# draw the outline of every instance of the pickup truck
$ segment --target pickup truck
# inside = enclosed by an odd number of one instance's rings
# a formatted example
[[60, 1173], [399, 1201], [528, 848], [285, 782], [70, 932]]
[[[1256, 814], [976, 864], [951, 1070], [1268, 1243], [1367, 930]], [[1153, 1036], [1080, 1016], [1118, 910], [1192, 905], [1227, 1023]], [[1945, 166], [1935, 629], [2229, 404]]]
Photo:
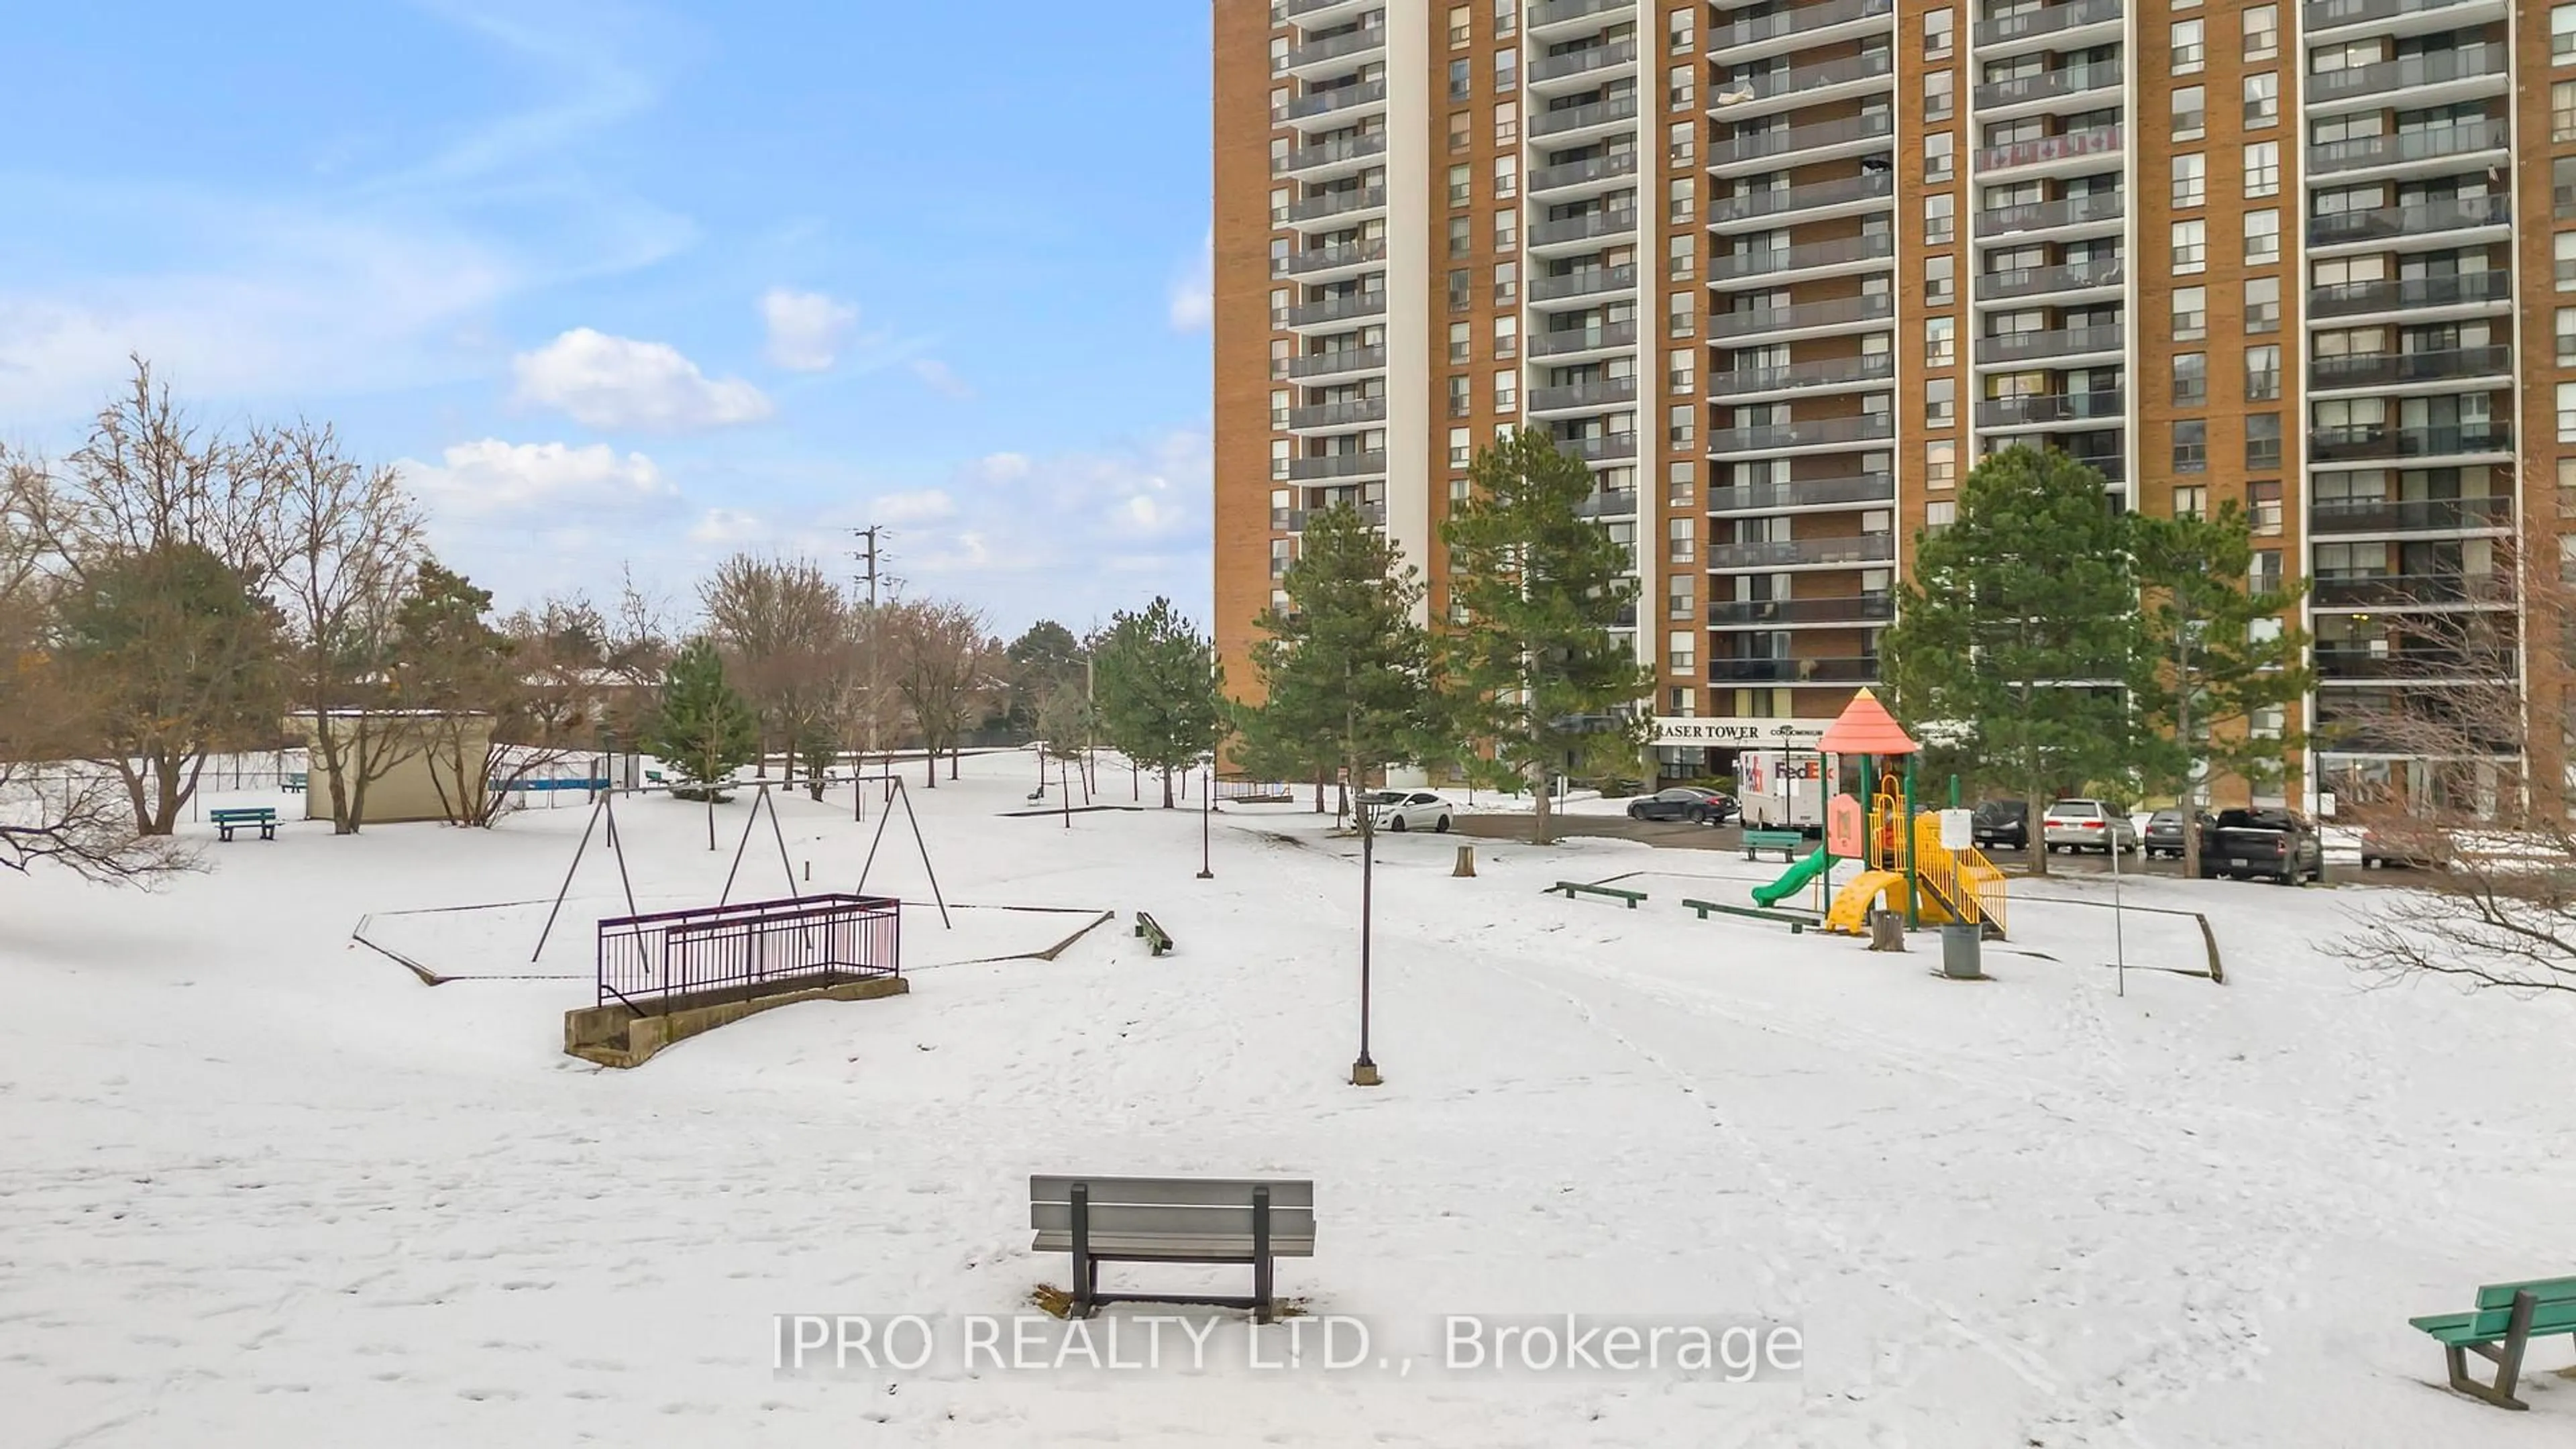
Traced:
[[2322, 877], [2322, 840], [2312, 824], [2291, 811], [2273, 808], [2223, 810], [2201, 831], [2200, 874], [2203, 878], [2232, 877], [2265, 877], [2286, 885]]

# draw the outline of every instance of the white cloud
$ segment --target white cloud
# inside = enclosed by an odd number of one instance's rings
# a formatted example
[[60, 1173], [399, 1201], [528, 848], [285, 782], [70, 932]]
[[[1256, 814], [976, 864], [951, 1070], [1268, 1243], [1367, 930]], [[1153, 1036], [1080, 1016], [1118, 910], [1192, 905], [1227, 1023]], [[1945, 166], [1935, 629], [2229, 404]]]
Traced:
[[955, 502], [947, 492], [936, 488], [911, 492], [883, 495], [870, 500], [866, 512], [872, 521], [889, 525], [906, 525], [933, 522], [953, 517], [957, 511]]
[[974, 389], [960, 378], [947, 363], [932, 358], [917, 358], [909, 363], [909, 367], [916, 377], [932, 390], [953, 399], [970, 400], [976, 395]]
[[633, 451], [622, 455], [601, 443], [576, 448], [562, 443], [515, 444], [488, 438], [444, 448], [441, 463], [434, 465], [406, 459], [397, 465], [412, 488], [444, 519], [471, 519], [541, 510], [613, 509], [668, 502], [678, 492], [649, 458]]
[[1213, 318], [1213, 234], [1211, 229], [1187, 270], [1171, 284], [1168, 301], [1170, 325], [1176, 330], [1186, 332], [1201, 330], [1211, 326]]
[[553, 407], [594, 428], [677, 432], [752, 422], [770, 416], [770, 400], [750, 383], [737, 379], [709, 380], [692, 361], [669, 345], [610, 336], [586, 327], [569, 330], [541, 349], [513, 358], [520, 401]]
[[722, 547], [738, 547], [769, 538], [770, 530], [764, 519], [748, 512], [720, 507], [708, 509], [689, 532], [690, 541], [703, 545]]
[[859, 315], [857, 309], [823, 294], [775, 288], [764, 294], [759, 305], [768, 330], [767, 356], [776, 365], [790, 370], [819, 372], [831, 368]]

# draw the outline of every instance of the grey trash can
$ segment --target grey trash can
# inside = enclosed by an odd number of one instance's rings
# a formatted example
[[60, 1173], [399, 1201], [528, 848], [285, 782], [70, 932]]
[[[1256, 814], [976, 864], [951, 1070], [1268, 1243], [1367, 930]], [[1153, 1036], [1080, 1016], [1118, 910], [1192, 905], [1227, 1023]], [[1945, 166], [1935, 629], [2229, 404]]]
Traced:
[[1982, 979], [1982, 927], [1974, 924], [1949, 923], [1941, 926], [1943, 975], [1957, 979]]

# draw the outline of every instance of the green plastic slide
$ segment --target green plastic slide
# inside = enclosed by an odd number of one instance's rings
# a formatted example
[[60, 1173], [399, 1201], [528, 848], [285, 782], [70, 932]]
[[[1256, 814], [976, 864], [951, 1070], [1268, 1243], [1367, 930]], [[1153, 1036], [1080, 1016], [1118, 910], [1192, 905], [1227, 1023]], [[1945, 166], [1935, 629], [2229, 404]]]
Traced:
[[1796, 863], [1776, 881], [1767, 886], [1755, 887], [1750, 893], [1756, 905], [1766, 908], [1772, 907], [1801, 889], [1817, 877], [1829, 870], [1836, 858], [1820, 847]]

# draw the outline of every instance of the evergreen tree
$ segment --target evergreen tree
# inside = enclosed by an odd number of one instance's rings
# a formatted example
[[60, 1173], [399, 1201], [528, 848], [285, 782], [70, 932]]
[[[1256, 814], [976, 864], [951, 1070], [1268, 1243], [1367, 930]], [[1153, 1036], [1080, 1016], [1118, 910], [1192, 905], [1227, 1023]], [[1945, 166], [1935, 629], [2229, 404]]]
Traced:
[[492, 594], [428, 557], [422, 559], [394, 616], [394, 699], [412, 713], [404, 717], [449, 822], [479, 827], [492, 825], [507, 799], [507, 786], [516, 776], [498, 743], [510, 735], [530, 690], [521, 678], [514, 642], [489, 623]]
[[1142, 614], [1117, 613], [1094, 653], [1094, 698], [1102, 738], [1132, 761], [1161, 775], [1164, 808], [1174, 807], [1172, 773], [1187, 767], [1218, 744], [1224, 713], [1212, 646], [1166, 598], [1157, 597]]
[[[2147, 591], [2144, 624], [2154, 666], [2143, 715], [2158, 733], [2145, 750], [2150, 775], [2182, 795], [2187, 819], [2196, 798], [2192, 780], [2204, 762], [2211, 775], [2230, 774], [2258, 787], [2278, 783], [2305, 742], [2289, 731], [2257, 736], [2256, 716], [2299, 701], [2312, 686], [2305, 634], [2282, 621], [2298, 602], [2298, 590], [2251, 588], [2253, 549], [2250, 520], [2232, 500], [2213, 517], [2131, 518], [2130, 523], [2139, 581]], [[2185, 826], [2186, 874], [2198, 872], [2198, 831]]]
[[[1040, 781], [1042, 790], [1046, 782], [1046, 762], [1052, 760], [1068, 765], [1079, 760], [1098, 729], [1094, 708], [1078, 678], [1057, 683], [1040, 701], [1034, 722], [1040, 744]], [[1088, 781], [1084, 780], [1085, 798], [1088, 803]], [[1083, 779], [1077, 771], [1070, 778]], [[1069, 781], [1063, 787], [1070, 792]]]
[[1472, 497], [1455, 506], [1441, 529], [1451, 556], [1452, 625], [1442, 641], [1449, 708], [1463, 737], [1489, 743], [1493, 759], [1470, 758], [1470, 771], [1500, 785], [1532, 784], [1538, 791], [1533, 838], [1544, 844], [1553, 836], [1547, 776], [1582, 757], [1641, 744], [1633, 729], [1605, 722], [1652, 692], [1653, 678], [1611, 632], [1634, 607], [1638, 592], [1630, 550], [1579, 509], [1593, 489], [1590, 470], [1537, 427], [1524, 427], [1481, 450], [1472, 469]]
[[713, 806], [722, 800], [719, 787], [736, 769], [752, 760], [758, 746], [758, 721], [750, 705], [726, 680], [723, 664], [711, 640], [701, 637], [682, 649], [666, 670], [656, 714], [645, 747], [672, 768], [689, 786], [673, 791], [680, 798], [707, 801], [710, 849], [715, 849]]
[[[1289, 607], [1265, 612], [1257, 622], [1264, 635], [1250, 651], [1265, 690], [1264, 704], [1244, 711], [1250, 736], [1287, 758], [1337, 769], [1351, 789], [1363, 788], [1370, 768], [1415, 762], [1434, 748], [1428, 633], [1414, 615], [1426, 592], [1416, 569], [1403, 561], [1400, 550], [1344, 503], [1309, 518], [1299, 553], [1281, 579]], [[1363, 834], [1374, 827], [1367, 811], [1354, 812]]]
[[1037, 719], [1048, 697], [1061, 685], [1081, 677], [1085, 655], [1082, 644], [1066, 626], [1051, 619], [1036, 622], [1004, 649], [1009, 669], [1008, 715], [1011, 728], [1026, 733], [1035, 732]]
[[[1961, 487], [1953, 524], [1919, 536], [1913, 577], [1904, 584], [1896, 624], [1883, 636], [1882, 657], [1902, 715], [1961, 745], [1981, 782], [2016, 788], [2027, 800], [2034, 822], [2061, 790], [2121, 777], [2131, 769], [2136, 729], [2131, 693], [2146, 655], [2124, 519], [2113, 511], [2101, 474], [2062, 453], [2015, 446], [1980, 461]], [[2043, 847], [2032, 855], [2034, 873], [2045, 874], [2047, 853]]]

